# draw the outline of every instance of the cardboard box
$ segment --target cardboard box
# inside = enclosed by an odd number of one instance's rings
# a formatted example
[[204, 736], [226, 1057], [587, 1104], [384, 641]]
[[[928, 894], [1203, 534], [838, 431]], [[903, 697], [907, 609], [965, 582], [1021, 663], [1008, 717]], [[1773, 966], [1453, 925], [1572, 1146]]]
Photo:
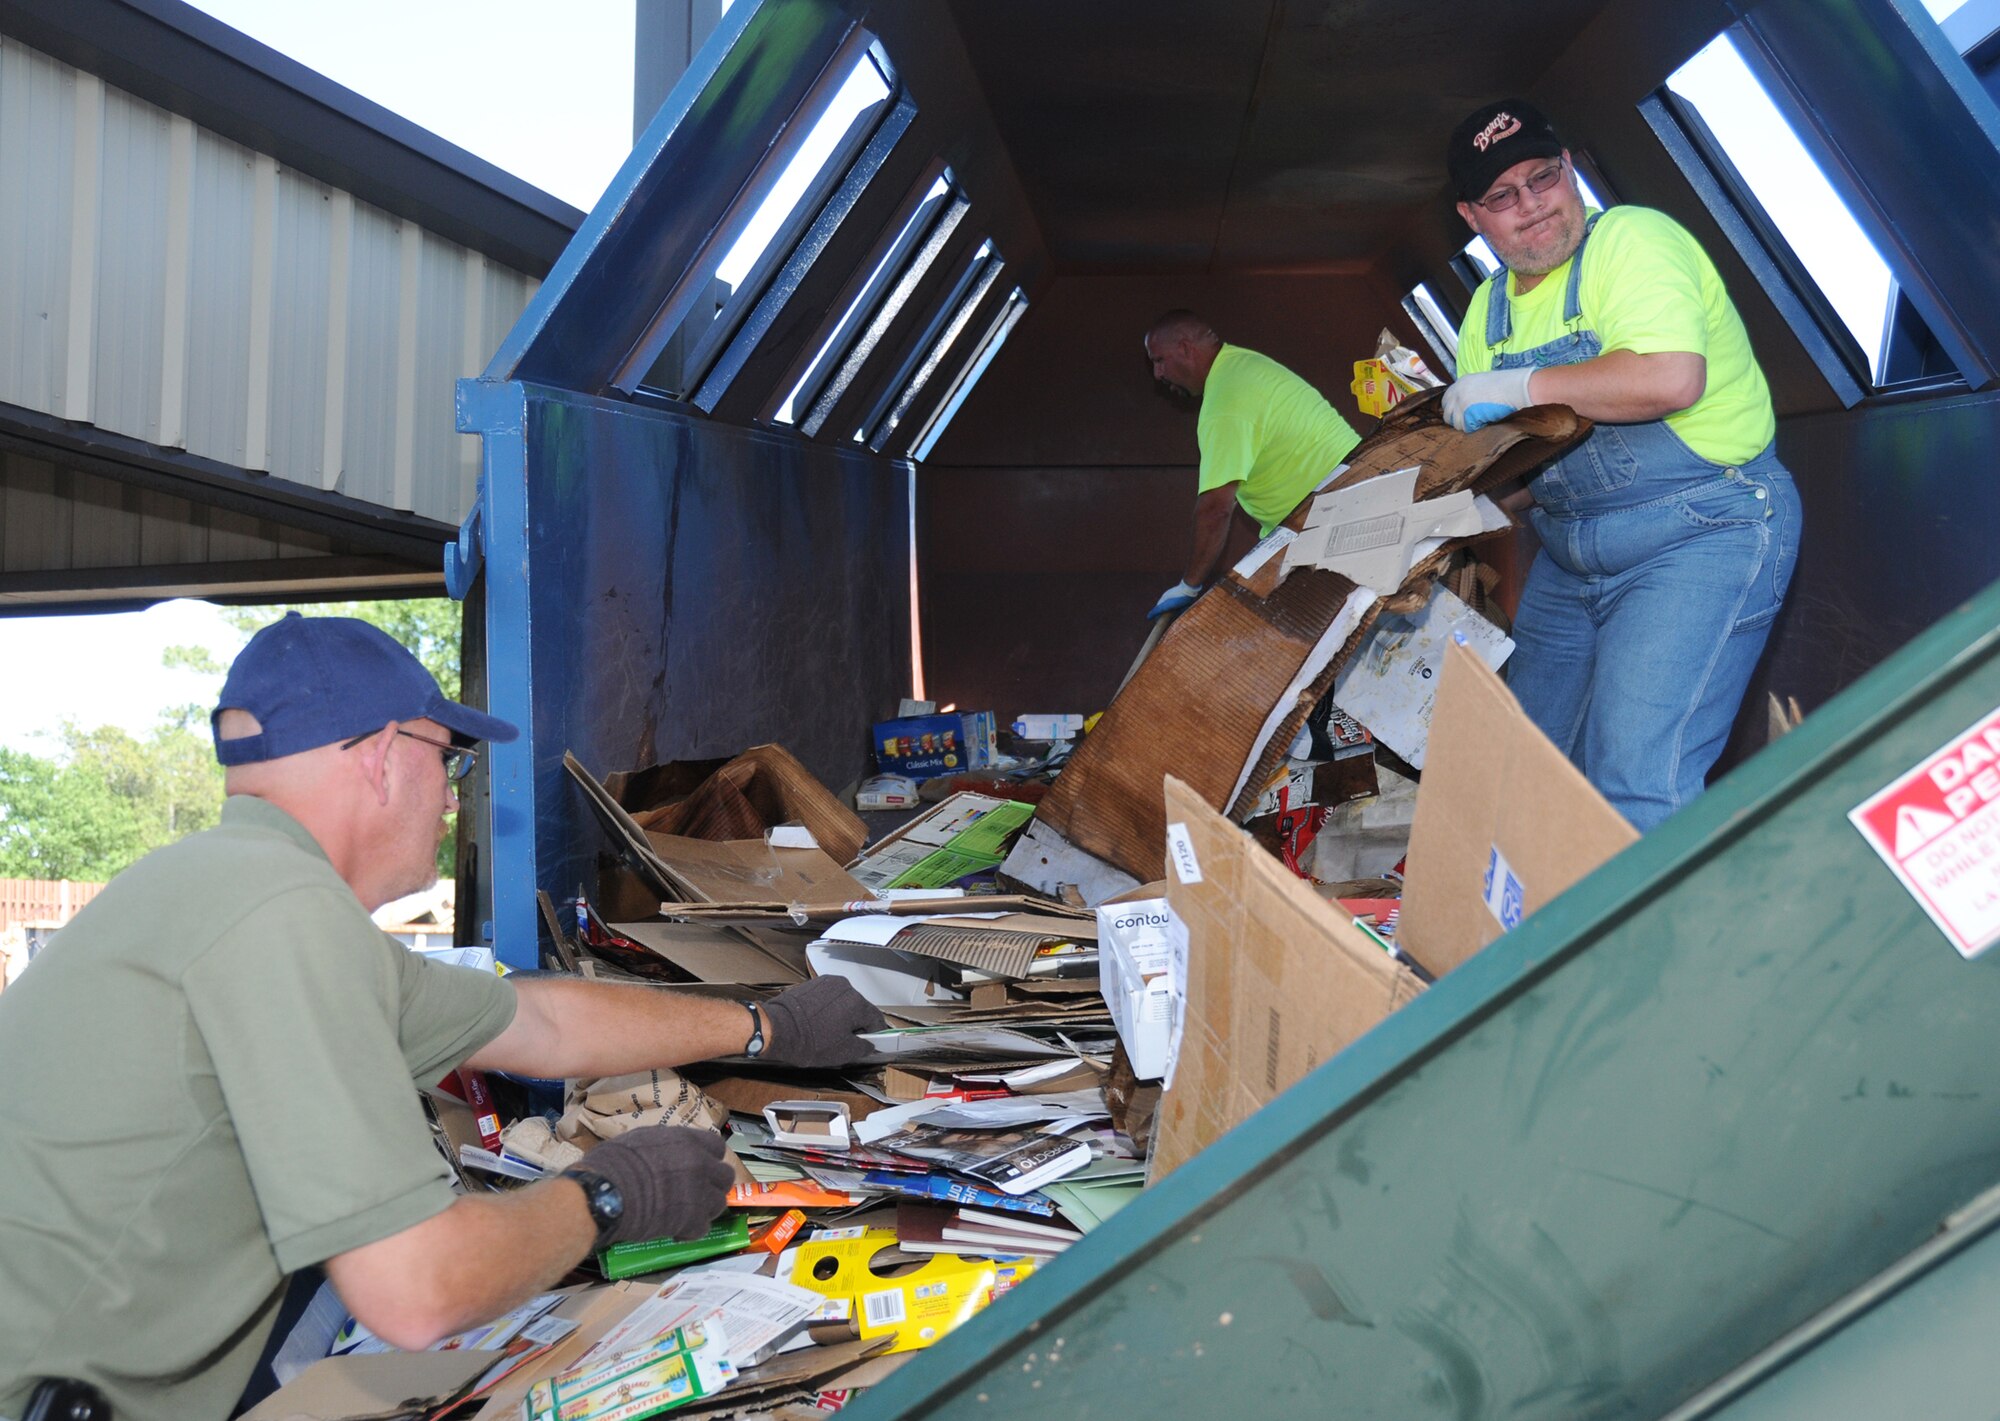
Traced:
[[994, 751], [995, 721], [992, 711], [899, 718], [876, 723], [872, 728], [873, 752], [880, 773], [920, 779], [991, 766]]
[[1161, 1098], [1149, 1175], [1156, 1182], [1422, 991], [1421, 981], [1340, 912], [1216, 812], [1192, 788], [1169, 776], [1165, 782], [1169, 869], [1167, 897], [1188, 934], [1188, 981], [1183, 1032], [1172, 1085]]
[[1170, 1078], [1181, 1027], [1186, 986], [1188, 939], [1185, 926], [1171, 908], [1163, 881], [1120, 896], [1097, 907], [1100, 987], [1134, 1075], [1143, 1080]]
[[1398, 928], [1398, 944], [1432, 974], [1441, 977], [1639, 837], [1636, 832], [1529, 719], [1496, 674], [1465, 648], [1449, 647], [1432, 722], [1428, 765], [1418, 792], [1406, 872], [1407, 886]]

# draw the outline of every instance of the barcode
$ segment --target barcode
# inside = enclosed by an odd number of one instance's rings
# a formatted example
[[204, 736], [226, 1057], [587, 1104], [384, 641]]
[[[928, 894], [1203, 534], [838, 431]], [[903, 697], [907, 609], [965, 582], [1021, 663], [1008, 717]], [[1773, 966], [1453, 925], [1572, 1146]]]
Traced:
[[863, 1294], [864, 1319], [867, 1326], [874, 1327], [888, 1326], [902, 1323], [906, 1317], [903, 1293], [897, 1290]]

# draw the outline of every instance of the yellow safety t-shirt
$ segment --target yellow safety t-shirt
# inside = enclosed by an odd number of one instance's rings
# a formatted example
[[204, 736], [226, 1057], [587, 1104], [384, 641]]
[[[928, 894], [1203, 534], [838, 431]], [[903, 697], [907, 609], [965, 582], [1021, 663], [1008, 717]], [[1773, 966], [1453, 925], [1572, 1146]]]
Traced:
[[1238, 504], [1259, 523], [1261, 534], [1268, 535], [1359, 442], [1359, 437], [1313, 386], [1274, 360], [1250, 350], [1224, 344], [1210, 369], [1203, 390], [1198, 426], [1200, 457], [1200, 493], [1236, 483]]
[[[1720, 464], [1735, 465], [1759, 454], [1775, 436], [1775, 420], [1768, 388], [1742, 322], [1714, 265], [1689, 232], [1665, 213], [1643, 207], [1620, 205], [1603, 212], [1584, 246], [1578, 329], [1596, 331], [1604, 351], [1625, 350], [1640, 354], [1679, 352], [1699, 354], [1706, 359], [1706, 389], [1694, 406], [1665, 416], [1666, 425], [1698, 455]], [[1523, 296], [1507, 273], [1512, 330], [1500, 353], [1521, 353], [1569, 333], [1562, 317], [1571, 264], [1566, 261]], [[1457, 362], [1461, 375], [1493, 369], [1496, 353], [1485, 344], [1491, 278], [1474, 295], [1460, 332]]]

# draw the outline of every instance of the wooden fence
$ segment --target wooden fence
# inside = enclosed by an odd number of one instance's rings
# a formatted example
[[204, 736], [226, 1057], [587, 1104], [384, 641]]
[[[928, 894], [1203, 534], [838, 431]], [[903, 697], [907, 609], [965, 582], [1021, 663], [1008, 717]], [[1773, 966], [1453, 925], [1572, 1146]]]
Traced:
[[101, 883], [0, 878], [0, 929], [19, 924], [65, 924], [106, 885]]

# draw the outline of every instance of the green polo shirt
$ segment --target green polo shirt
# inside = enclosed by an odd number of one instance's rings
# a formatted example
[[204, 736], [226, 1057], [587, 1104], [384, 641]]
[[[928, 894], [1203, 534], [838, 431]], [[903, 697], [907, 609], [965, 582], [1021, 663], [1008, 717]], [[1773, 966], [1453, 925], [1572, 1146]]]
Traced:
[[221, 1421], [236, 1401], [263, 1347], [288, 1273], [397, 1232], [441, 1212], [454, 1198], [412, 1084], [435, 1079], [499, 1034], [513, 1018], [514, 989], [491, 974], [428, 962], [379, 931], [307, 831], [283, 811], [255, 798], [229, 798], [218, 826], [154, 853], [121, 874], [0, 995], [0, 1416], [19, 1417], [34, 1376], [79, 1376], [102, 1389], [121, 1421]]
[[1359, 437], [1312, 385], [1276, 361], [1252, 351], [1224, 343], [1205, 379], [1197, 430], [1201, 461], [1198, 489], [1203, 493], [1235, 483], [1239, 505], [1260, 524], [1260, 535], [1268, 535], [1359, 444]]

